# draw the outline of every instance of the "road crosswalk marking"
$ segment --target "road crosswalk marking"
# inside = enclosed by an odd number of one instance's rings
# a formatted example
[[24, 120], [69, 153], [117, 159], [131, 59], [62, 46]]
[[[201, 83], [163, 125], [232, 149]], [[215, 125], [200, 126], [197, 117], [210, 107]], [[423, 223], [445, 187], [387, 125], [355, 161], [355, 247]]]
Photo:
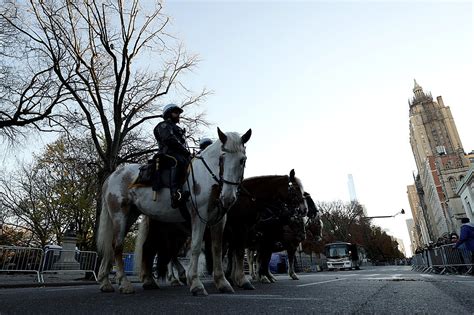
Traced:
[[315, 285], [326, 283], [340, 281], [345, 279], [333, 279], [331, 280], [324, 281], [309, 283], [305, 284], [297, 285], [297, 287], [303, 287]]

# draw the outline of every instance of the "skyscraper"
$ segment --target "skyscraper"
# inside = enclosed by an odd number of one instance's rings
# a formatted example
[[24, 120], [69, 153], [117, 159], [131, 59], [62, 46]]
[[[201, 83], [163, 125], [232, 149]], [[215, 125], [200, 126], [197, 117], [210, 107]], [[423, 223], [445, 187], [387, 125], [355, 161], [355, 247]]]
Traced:
[[459, 231], [459, 218], [464, 217], [465, 213], [460, 198], [456, 194], [456, 189], [469, 167], [470, 162], [466, 157], [454, 120], [449, 107], [445, 105], [441, 95], [434, 101], [430, 93], [424, 91], [420, 85], [415, 80], [413, 89], [414, 97], [409, 101], [410, 141], [418, 172], [416, 185], [422, 207], [426, 214], [426, 222], [433, 235], [433, 241], [445, 234], [455, 231]]
[[348, 174], [348, 187], [349, 191], [350, 201], [357, 201], [356, 193], [355, 188], [354, 182], [352, 174]]

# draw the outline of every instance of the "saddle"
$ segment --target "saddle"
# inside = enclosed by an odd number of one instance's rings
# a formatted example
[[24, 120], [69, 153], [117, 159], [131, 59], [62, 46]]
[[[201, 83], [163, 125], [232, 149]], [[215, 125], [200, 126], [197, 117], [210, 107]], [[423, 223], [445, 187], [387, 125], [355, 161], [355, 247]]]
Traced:
[[[171, 192], [172, 181], [172, 177], [177, 176], [172, 172], [176, 172], [177, 162], [174, 157], [165, 154], [157, 153], [152, 159], [148, 160], [147, 164], [142, 165], [139, 169], [139, 173], [136, 179], [132, 183], [128, 188], [139, 187], [151, 187], [154, 192], [153, 200], [156, 200], [156, 192], [163, 188], [170, 188]], [[188, 224], [191, 220], [188, 210], [185, 204], [181, 203], [178, 208], [181, 214]], [[184, 181], [184, 179], [177, 179], [180, 181]]]
[[153, 191], [157, 191], [162, 188], [170, 188], [171, 182], [170, 175], [171, 177], [171, 168], [176, 166], [177, 163], [174, 157], [164, 154], [157, 154], [153, 156], [153, 158], [148, 160], [146, 164], [142, 165], [139, 170], [139, 173], [137, 177], [132, 183], [129, 187], [152, 187]]

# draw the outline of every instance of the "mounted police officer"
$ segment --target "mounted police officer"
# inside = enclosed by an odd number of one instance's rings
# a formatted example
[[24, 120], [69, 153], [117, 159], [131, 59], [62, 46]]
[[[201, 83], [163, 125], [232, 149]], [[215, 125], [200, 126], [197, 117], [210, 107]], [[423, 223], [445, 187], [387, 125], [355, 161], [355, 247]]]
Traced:
[[214, 142], [211, 139], [207, 138], [201, 138], [199, 142], [199, 152], [197, 153], [200, 153], [206, 148]]
[[186, 171], [191, 155], [189, 151], [186, 147], [185, 138], [185, 130], [176, 125], [180, 122], [180, 116], [183, 111], [184, 110], [175, 104], [167, 104], [163, 110], [163, 121], [158, 124], [154, 129], [154, 134], [159, 146], [159, 153], [170, 156], [176, 160], [176, 165], [171, 167], [170, 178], [171, 206], [174, 208], [178, 208], [181, 202], [185, 202], [188, 197], [187, 194], [183, 194], [181, 187], [186, 175]]

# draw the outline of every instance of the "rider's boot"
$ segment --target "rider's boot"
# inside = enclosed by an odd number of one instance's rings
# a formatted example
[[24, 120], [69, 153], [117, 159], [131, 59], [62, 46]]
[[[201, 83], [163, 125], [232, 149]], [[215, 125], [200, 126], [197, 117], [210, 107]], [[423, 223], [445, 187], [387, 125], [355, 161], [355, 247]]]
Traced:
[[170, 171], [170, 186], [171, 200], [171, 204], [172, 208], [177, 208], [181, 205], [179, 204], [186, 202], [189, 197], [189, 192], [186, 192], [188, 191], [183, 192], [180, 186], [180, 177], [178, 173], [177, 167], [172, 167]]

